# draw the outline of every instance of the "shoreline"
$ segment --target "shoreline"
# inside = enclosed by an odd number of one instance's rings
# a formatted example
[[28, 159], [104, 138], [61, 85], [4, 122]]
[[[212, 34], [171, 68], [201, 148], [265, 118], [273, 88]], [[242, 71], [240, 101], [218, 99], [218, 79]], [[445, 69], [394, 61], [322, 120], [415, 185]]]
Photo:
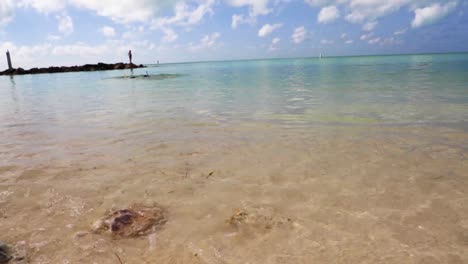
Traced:
[[96, 64], [87, 64], [79, 66], [75, 65], [76, 66], [52, 66], [45, 68], [33, 68], [26, 70], [20, 67], [18, 68], [8, 69], [4, 71], [0, 72], [0, 76], [3, 75], [16, 75], [39, 74], [52, 73], [75, 72], [98, 71], [113, 70], [117, 70], [138, 68], [142, 68], [146, 67], [142, 64], [139, 65], [119, 62], [120, 63], [108, 64], [100, 62]]

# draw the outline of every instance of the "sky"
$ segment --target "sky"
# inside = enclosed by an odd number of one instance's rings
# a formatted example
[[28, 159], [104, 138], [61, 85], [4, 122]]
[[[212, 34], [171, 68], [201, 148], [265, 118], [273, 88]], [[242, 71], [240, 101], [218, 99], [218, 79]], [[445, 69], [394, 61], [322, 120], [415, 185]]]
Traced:
[[[337, 56], [380, 54], [457, 52], [468, 51], [468, 0], [185, 0], [174, 1], [168, 0], [0, 0], [0, 52], [10, 51], [14, 66], [23, 68], [70, 65], [101, 62], [112, 63], [128, 60], [127, 53], [131, 48], [135, 64], [143, 64], [196, 61], [294, 57]], [[0, 59], [0, 70], [7, 68], [6, 59]]]

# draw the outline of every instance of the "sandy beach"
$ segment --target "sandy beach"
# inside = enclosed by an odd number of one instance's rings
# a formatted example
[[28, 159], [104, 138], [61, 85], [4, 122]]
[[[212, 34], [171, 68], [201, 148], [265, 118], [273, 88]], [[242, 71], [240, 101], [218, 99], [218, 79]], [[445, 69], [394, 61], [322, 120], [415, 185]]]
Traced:
[[[107, 137], [98, 133], [51, 138], [23, 128], [4, 136], [17, 141], [2, 142], [0, 174], [0, 208], [2, 239], [26, 250], [29, 263], [119, 263], [118, 256], [123, 263], [433, 263], [466, 263], [468, 259], [467, 161], [468, 134], [462, 130], [451, 128], [344, 126], [334, 126], [314, 128], [287, 128], [267, 123], [247, 123], [232, 125], [167, 121], [146, 124], [126, 130], [125, 137]], [[167, 223], [154, 234], [137, 238], [119, 239], [92, 233], [92, 224], [110, 210], [128, 206], [133, 203], [158, 204], [167, 210]], [[35, 142], [26, 146], [18, 142]]]

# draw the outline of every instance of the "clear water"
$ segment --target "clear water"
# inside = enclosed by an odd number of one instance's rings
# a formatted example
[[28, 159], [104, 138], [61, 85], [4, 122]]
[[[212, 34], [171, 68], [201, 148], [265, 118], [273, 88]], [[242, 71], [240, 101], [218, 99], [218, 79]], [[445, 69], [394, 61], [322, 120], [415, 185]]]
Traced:
[[[131, 71], [111, 71], [0, 77], [0, 240], [26, 249], [28, 263], [118, 263], [117, 253], [124, 263], [326, 263], [468, 263], [468, 216], [467, 203], [468, 178], [468, 54], [268, 60], [174, 64], [135, 70], [134, 75], [151, 74], [150, 78], [125, 78]], [[159, 204], [168, 210], [168, 222], [153, 234], [137, 239], [112, 239], [110, 235], [92, 234], [91, 224], [113, 210], [125, 208], [134, 203]]]
[[289, 126], [309, 126], [334, 124], [359, 125], [445, 125], [467, 127], [468, 113], [468, 54], [440, 54], [436, 55], [383, 56], [310, 59], [289, 59], [168, 64], [135, 70], [134, 74], [181, 74], [178, 78], [159, 79], [130, 79], [112, 78], [130, 75], [130, 71], [110, 71], [33, 75], [8, 77], [3, 75], [0, 79], [0, 132], [12, 127], [25, 125], [54, 130], [82, 128], [91, 123], [108, 126], [128, 124], [168, 118], [196, 120], [202, 122], [275, 122]]

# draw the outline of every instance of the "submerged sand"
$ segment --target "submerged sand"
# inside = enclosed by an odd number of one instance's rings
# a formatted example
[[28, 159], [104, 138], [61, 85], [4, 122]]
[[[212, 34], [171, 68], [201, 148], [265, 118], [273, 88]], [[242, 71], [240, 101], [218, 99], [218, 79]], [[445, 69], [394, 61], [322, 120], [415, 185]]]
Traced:
[[[290, 128], [273, 124], [247, 124], [227, 125], [169, 121], [140, 124], [131, 129], [112, 134], [96, 131], [54, 136], [41, 134], [23, 127], [10, 130], [7, 141], [0, 144], [0, 239], [12, 245], [19, 244], [27, 248], [28, 263], [114, 263], [154, 263], [422, 263], [468, 263], [468, 133], [464, 130], [436, 127], [329, 126], [310, 128]], [[125, 239], [116, 239], [90, 232], [92, 223], [110, 211], [134, 204], [161, 204], [167, 211], [167, 221], [161, 229], [148, 236]]]

